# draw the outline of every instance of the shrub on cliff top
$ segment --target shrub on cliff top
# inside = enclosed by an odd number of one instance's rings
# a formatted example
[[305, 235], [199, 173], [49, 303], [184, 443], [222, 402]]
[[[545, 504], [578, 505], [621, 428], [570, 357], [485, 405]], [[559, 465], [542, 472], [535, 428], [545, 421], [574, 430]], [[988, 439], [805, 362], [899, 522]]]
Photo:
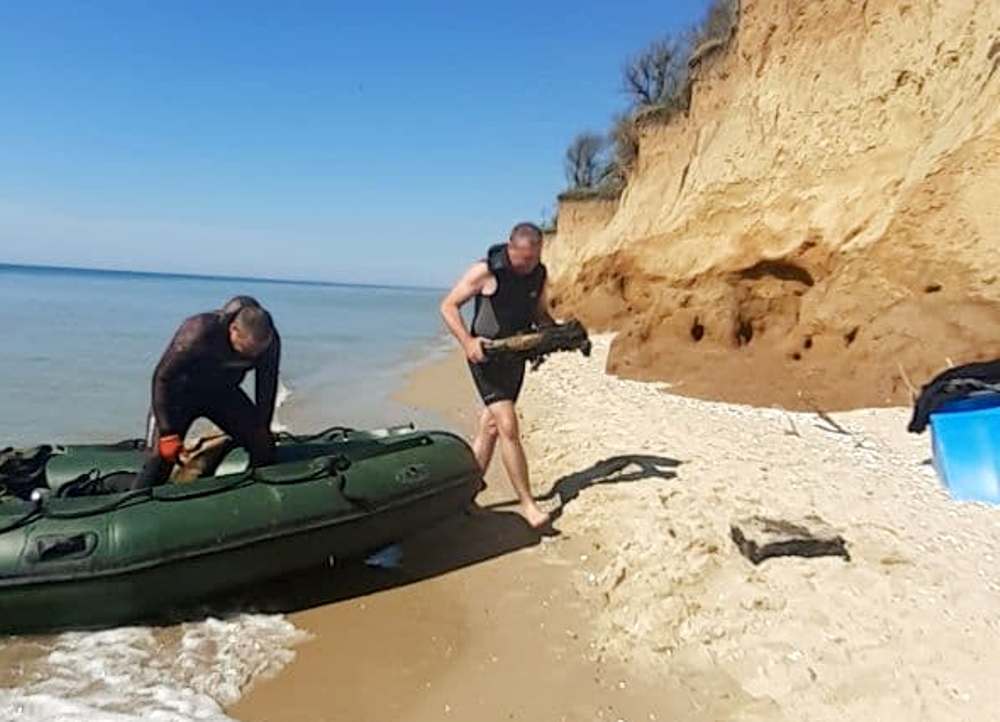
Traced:
[[706, 43], [719, 40], [728, 40], [738, 20], [740, 5], [740, 0], [712, 0], [709, 6], [704, 19], [700, 25], [695, 28], [695, 46], [700, 46]]
[[688, 108], [690, 103], [690, 66], [692, 58], [699, 49], [711, 44], [726, 46], [738, 19], [740, 0], [711, 0], [703, 20], [690, 29], [655, 40], [640, 53], [626, 62], [623, 69], [623, 89], [630, 102], [630, 111], [651, 115], [667, 121], [677, 112]]
[[624, 184], [635, 167], [638, 158], [639, 146], [639, 136], [634, 114], [626, 112], [616, 116], [609, 134], [612, 151], [612, 165], [608, 175], [615, 177], [620, 183]]
[[607, 163], [605, 159], [607, 144], [605, 137], [593, 133], [585, 132], [577, 135], [570, 144], [566, 151], [564, 169], [571, 188], [575, 189], [595, 187], [603, 180], [607, 172]]
[[669, 123], [678, 113], [686, 111], [690, 107], [692, 88], [691, 68], [701, 57], [727, 47], [739, 20], [741, 0], [710, 0], [702, 21], [690, 29], [655, 40], [641, 52], [626, 62], [622, 70], [622, 85], [629, 102], [628, 110], [616, 116], [606, 138], [590, 133], [579, 134], [566, 152], [565, 169], [570, 188], [559, 196], [560, 200], [607, 199], [619, 197], [637, 165], [639, 149], [639, 125], [647, 123]]
[[591, 188], [579, 188], [566, 190], [559, 194], [557, 198], [559, 201], [586, 200], [606, 200], [613, 201], [618, 199], [624, 190], [624, 186], [612, 182], [608, 182]]
[[608, 175], [624, 186], [637, 163], [639, 148], [639, 122], [668, 123], [678, 113], [690, 108], [692, 86], [691, 67], [694, 55], [710, 45], [720, 48], [727, 46], [738, 21], [740, 0], [711, 0], [702, 21], [688, 30], [656, 40], [643, 51], [628, 61], [623, 68], [623, 88], [629, 100], [629, 110], [615, 117], [609, 135], [613, 153]]
[[670, 106], [676, 102], [687, 79], [687, 61], [690, 56], [690, 49], [687, 35], [676, 37], [667, 37], [656, 40], [640, 53], [627, 61], [623, 68], [623, 89], [633, 109], [655, 106]]

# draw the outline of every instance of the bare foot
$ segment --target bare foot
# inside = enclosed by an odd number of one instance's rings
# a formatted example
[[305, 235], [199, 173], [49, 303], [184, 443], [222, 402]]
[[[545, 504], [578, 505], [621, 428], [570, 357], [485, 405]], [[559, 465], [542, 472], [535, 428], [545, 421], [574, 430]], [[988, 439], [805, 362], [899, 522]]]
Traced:
[[528, 503], [519, 505], [519, 512], [533, 529], [538, 529], [545, 526], [551, 521], [551, 517], [549, 513], [544, 512], [536, 506], [532, 501]]

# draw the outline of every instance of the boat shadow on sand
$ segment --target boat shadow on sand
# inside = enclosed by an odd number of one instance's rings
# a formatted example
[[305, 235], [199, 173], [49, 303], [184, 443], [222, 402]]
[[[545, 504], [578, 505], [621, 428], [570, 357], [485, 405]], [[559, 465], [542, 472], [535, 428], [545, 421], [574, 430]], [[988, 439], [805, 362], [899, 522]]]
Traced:
[[[475, 507], [467, 513], [450, 518], [400, 544], [402, 564], [391, 567], [373, 567], [360, 562], [334, 563], [333, 568], [323, 567], [263, 584], [251, 591], [229, 596], [172, 619], [167, 623], [246, 611], [274, 613], [299, 611], [414, 583], [537, 545], [547, 536], [559, 533], [553, 529], [535, 530], [529, 527], [520, 516], [509, 509], [512, 503], [508, 501]], [[648, 455], [619, 455], [602, 460], [584, 469], [559, 478], [548, 491], [536, 498], [547, 508], [556, 505], [551, 514], [556, 522], [569, 504], [588, 488], [600, 484], [630, 483], [650, 479], [671, 479], [677, 476], [674, 470], [682, 462], [668, 457]]]

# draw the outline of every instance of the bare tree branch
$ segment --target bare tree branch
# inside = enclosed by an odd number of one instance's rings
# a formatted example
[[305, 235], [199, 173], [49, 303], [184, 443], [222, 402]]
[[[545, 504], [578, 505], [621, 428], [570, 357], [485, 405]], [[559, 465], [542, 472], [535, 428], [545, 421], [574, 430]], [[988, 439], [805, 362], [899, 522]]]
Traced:
[[636, 57], [627, 62], [623, 70], [623, 88], [635, 107], [670, 104], [681, 96], [681, 92], [687, 80], [687, 60], [690, 54], [687, 36], [675, 38], [668, 38], [655, 41]]
[[565, 170], [567, 179], [572, 189], [591, 188], [598, 184], [606, 173], [606, 163], [604, 159], [604, 154], [607, 144], [604, 137], [591, 133], [581, 133], [575, 137], [566, 151], [565, 160]]

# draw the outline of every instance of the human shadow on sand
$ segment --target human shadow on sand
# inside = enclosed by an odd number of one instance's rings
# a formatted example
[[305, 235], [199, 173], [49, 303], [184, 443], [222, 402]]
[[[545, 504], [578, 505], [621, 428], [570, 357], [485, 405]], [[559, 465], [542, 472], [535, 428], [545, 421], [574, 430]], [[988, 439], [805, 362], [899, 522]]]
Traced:
[[[548, 533], [530, 528], [518, 514], [500, 509], [511, 502], [500, 502], [471, 510], [446, 520], [400, 543], [401, 565], [391, 568], [372, 567], [358, 561], [320, 568], [262, 584], [248, 591], [217, 600], [180, 615], [181, 620], [241, 611], [292, 612], [332, 603], [414, 583], [537, 545]], [[559, 499], [559, 508], [553, 512], [554, 519], [586, 489], [595, 485], [626, 483], [655, 478], [670, 479], [676, 476], [675, 468], [682, 462], [671, 458], [647, 455], [621, 455], [600, 461], [584, 469], [559, 478], [548, 492], [538, 497], [539, 501]], [[169, 622], [180, 621], [176, 615]]]
[[683, 462], [669, 457], [633, 454], [614, 456], [600, 461], [585, 469], [562, 477], [556, 481], [549, 492], [536, 498], [542, 503], [558, 497], [560, 513], [567, 503], [577, 498], [581, 491], [597, 484], [615, 484], [639, 481], [653, 478], [672, 479], [678, 475], [673, 470]]

